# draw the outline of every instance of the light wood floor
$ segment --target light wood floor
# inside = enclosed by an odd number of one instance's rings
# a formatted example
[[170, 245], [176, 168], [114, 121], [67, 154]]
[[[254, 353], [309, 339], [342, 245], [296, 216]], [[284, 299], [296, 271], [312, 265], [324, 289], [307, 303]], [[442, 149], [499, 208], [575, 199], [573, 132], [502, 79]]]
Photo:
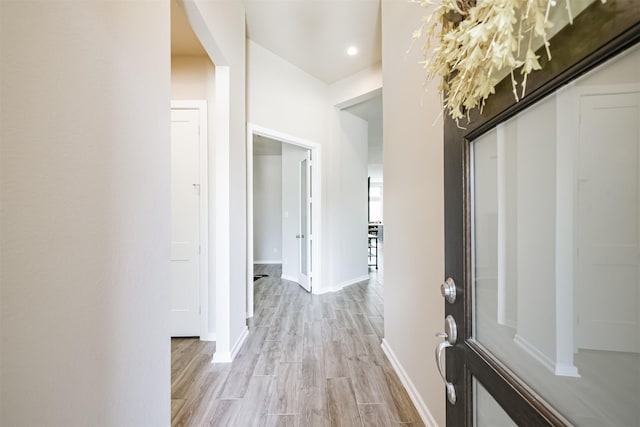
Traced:
[[255, 317], [250, 321], [248, 338], [233, 364], [210, 364], [216, 343], [201, 342], [195, 339], [172, 339], [172, 426], [195, 426], [206, 425], [247, 427], [258, 426], [424, 426], [399, 379], [380, 348], [383, 326], [382, 285], [374, 279], [350, 286], [339, 292], [320, 295], [308, 294], [297, 284], [280, 279], [280, 270], [273, 266], [265, 266], [255, 272], [271, 275], [255, 282]]

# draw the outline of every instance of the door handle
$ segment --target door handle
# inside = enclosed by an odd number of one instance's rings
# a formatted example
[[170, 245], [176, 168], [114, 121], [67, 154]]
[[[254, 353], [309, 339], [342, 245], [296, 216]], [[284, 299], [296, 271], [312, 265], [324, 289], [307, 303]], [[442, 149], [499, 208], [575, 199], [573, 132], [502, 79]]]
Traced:
[[445, 349], [449, 347], [453, 347], [457, 341], [457, 326], [454, 318], [450, 315], [448, 315], [445, 320], [445, 332], [441, 332], [436, 334], [437, 337], [445, 338], [445, 340], [437, 345], [435, 352], [435, 357], [438, 370], [441, 377], [445, 383], [448, 401], [453, 405], [455, 404], [457, 399], [454, 385], [446, 379], [445, 370], [442, 363], [442, 355]]
[[296, 235], [295, 237], [298, 239], [304, 238], [304, 235]]

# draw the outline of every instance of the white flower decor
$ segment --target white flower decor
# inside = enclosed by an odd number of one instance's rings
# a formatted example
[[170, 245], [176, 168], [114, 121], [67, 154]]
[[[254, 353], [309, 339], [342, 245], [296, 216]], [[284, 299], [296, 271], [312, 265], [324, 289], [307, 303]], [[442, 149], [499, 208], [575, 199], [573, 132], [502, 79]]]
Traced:
[[[550, 8], [556, 5], [556, 0], [476, 0], [450, 0], [421, 0], [422, 7], [433, 8], [432, 13], [424, 17], [421, 27], [412, 34], [414, 42], [426, 36], [423, 51], [424, 59], [421, 63], [427, 71], [427, 80], [441, 78], [439, 89], [443, 97], [443, 107], [456, 122], [478, 106], [481, 112], [487, 98], [495, 92], [495, 86], [498, 82], [496, 76], [503, 68], [510, 72], [513, 93], [517, 102], [525, 94], [528, 74], [541, 68], [539, 57], [532, 49], [541, 42], [546, 50], [547, 58], [551, 59], [547, 31], [552, 25], [549, 21]], [[570, 23], [572, 23], [570, 0], [564, 0]], [[437, 39], [440, 43], [431, 52], [432, 41]], [[521, 78], [517, 79], [514, 70], [520, 68]]]

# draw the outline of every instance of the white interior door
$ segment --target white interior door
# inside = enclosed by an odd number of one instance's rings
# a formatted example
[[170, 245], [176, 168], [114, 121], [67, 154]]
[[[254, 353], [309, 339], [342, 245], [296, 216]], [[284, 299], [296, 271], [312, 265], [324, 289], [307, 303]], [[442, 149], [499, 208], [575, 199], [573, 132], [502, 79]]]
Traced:
[[309, 157], [309, 153], [307, 150], [306, 158], [300, 162], [299, 182], [300, 194], [300, 205], [299, 232], [297, 236], [299, 244], [299, 261], [298, 282], [303, 288], [309, 292], [311, 291], [311, 279], [310, 260], [311, 242], [312, 238], [311, 233], [312, 228], [311, 217], [310, 171], [311, 163]]
[[199, 109], [172, 109], [171, 119], [171, 198], [172, 237], [171, 252], [171, 337], [199, 336], [199, 254], [200, 250], [199, 233], [199, 201], [200, 196], [199, 175]]
[[640, 93], [635, 93], [582, 96], [580, 109], [578, 185], [577, 234], [578, 239], [576, 296], [578, 303], [578, 348], [635, 352], [640, 352], [638, 317], [640, 292], [639, 260], [640, 256], [640, 196], [639, 167], [640, 149]]

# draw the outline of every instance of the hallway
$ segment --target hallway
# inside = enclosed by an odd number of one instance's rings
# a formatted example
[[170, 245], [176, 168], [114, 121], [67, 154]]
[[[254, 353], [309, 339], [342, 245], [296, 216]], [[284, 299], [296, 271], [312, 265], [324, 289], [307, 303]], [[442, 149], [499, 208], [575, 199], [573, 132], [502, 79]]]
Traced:
[[380, 347], [383, 330], [382, 286], [372, 273], [370, 280], [346, 287], [342, 291], [320, 295], [307, 294], [298, 284], [280, 279], [280, 266], [256, 266], [256, 274], [269, 274], [255, 282], [255, 317], [251, 319], [249, 336], [233, 364], [210, 364], [215, 344], [194, 339], [172, 339], [172, 425], [264, 426], [424, 426], [400, 381]]

